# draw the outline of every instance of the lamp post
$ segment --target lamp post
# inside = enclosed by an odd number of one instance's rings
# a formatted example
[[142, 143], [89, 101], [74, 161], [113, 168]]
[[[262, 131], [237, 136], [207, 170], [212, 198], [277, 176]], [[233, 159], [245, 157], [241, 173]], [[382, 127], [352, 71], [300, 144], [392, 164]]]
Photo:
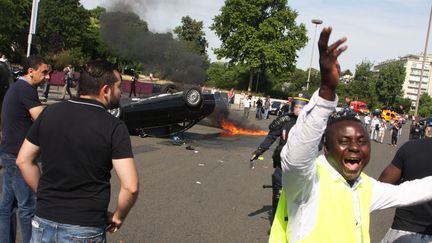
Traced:
[[[414, 114], [416, 118], [418, 115], [419, 104], [421, 91], [421, 87], [422, 83], [425, 64], [427, 56], [427, 51], [429, 36], [432, 19], [432, 4], [431, 6], [428, 28], [426, 37], [425, 46], [423, 54], [422, 67], [420, 75], [419, 85], [418, 86], [416, 104], [415, 109], [415, 113]], [[430, 71], [429, 73], [429, 77], [431, 75]]]
[[33, 0], [32, 3], [32, 9], [30, 22], [30, 26], [29, 31], [28, 38], [27, 57], [30, 56], [31, 50], [32, 37], [36, 32], [36, 26], [37, 20], [38, 8], [39, 0]]
[[311, 69], [313, 58], [315, 46], [315, 42], [317, 27], [318, 25], [323, 23], [323, 21], [318, 19], [314, 19], [311, 21], [314, 25], [315, 23], [315, 30], [313, 42], [312, 47], [312, 51], [310, 63], [309, 68], [308, 77], [307, 81], [306, 90], [310, 89], [309, 88], [310, 79], [311, 73]]

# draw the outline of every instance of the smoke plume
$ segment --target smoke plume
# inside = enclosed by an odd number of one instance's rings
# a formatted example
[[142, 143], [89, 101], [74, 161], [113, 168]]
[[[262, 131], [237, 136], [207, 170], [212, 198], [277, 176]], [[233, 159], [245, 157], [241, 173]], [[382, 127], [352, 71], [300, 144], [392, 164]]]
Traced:
[[124, 1], [110, 1], [108, 5], [107, 12], [101, 16], [100, 20], [101, 30], [101, 36], [104, 41], [109, 47], [114, 49], [122, 58], [136, 60], [140, 61], [143, 65], [144, 70], [158, 70], [161, 74], [161, 78], [176, 81], [180, 81], [189, 84], [200, 84], [205, 81], [206, 75], [204, 68], [205, 63], [203, 59], [200, 55], [186, 51], [183, 43], [173, 37], [172, 33], [154, 33], [148, 30], [148, 26], [141, 20], [138, 14], [142, 15], [149, 13], [150, 9], [157, 7], [158, 1], [122, 0]]

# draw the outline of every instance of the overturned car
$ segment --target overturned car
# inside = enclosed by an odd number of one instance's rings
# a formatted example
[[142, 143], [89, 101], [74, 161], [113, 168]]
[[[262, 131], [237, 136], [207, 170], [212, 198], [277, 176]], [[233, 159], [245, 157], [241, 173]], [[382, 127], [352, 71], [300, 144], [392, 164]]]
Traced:
[[202, 94], [198, 88], [190, 88], [181, 92], [162, 94], [145, 98], [125, 98], [121, 100], [120, 107], [109, 111], [113, 115], [123, 120], [126, 124], [130, 133], [134, 135], [160, 137], [165, 137], [180, 133], [190, 128], [203, 119], [212, 113], [215, 107], [215, 98], [213, 94], [206, 93]]

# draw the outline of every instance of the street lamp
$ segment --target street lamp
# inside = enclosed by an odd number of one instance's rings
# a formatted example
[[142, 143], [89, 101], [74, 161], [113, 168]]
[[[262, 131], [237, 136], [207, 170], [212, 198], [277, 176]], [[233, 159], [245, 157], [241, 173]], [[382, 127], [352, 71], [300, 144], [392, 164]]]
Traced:
[[33, 0], [32, 3], [32, 10], [31, 15], [29, 32], [28, 37], [27, 55], [26, 55], [27, 57], [30, 56], [32, 39], [33, 36], [36, 32], [37, 17], [38, 11], [39, 0]]
[[[426, 38], [425, 44], [425, 48], [423, 54], [422, 68], [421, 70], [419, 84], [417, 92], [417, 96], [415, 109], [415, 113], [414, 114], [416, 118], [418, 115], [419, 104], [421, 91], [421, 88], [423, 76], [425, 65], [426, 60], [427, 56], [427, 51], [429, 36], [432, 19], [432, 4], [431, 6], [428, 28]], [[431, 72], [430, 71], [429, 74], [429, 78], [431, 74]], [[425, 91], [428, 92], [428, 90]]]
[[323, 21], [318, 19], [314, 19], [310, 22], [314, 23], [316, 28], [315, 29], [314, 37], [312, 47], [312, 51], [310, 63], [309, 68], [308, 77], [307, 81], [306, 90], [310, 89], [309, 88], [310, 79], [311, 73], [311, 69], [313, 58], [314, 51], [315, 47], [315, 42], [317, 27], [318, 25], [323, 23]]

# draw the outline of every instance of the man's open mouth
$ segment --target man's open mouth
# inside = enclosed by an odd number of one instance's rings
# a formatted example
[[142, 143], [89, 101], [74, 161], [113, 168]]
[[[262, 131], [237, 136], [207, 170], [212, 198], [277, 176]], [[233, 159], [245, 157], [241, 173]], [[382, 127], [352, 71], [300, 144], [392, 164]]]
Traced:
[[358, 171], [361, 167], [361, 159], [359, 158], [345, 158], [344, 161], [344, 166], [350, 171]]

